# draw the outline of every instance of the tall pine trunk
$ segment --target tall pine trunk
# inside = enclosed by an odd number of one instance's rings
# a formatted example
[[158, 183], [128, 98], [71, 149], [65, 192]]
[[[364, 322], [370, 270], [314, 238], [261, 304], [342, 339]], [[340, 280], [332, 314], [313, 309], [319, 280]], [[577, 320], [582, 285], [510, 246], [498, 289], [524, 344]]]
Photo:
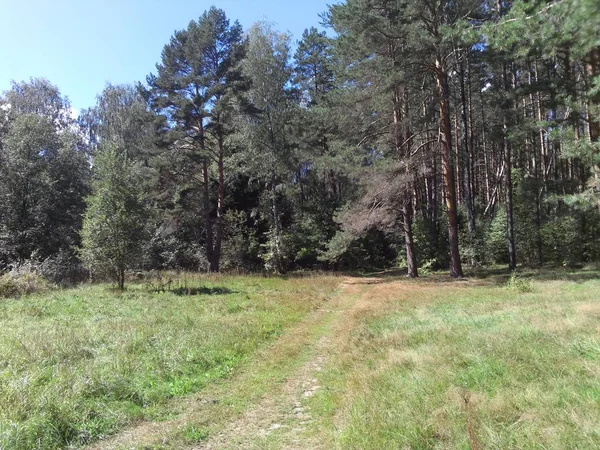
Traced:
[[[401, 128], [401, 121], [408, 116], [408, 93], [404, 89], [402, 95], [397, 87], [394, 93], [394, 112], [393, 117], [395, 130], [396, 150], [397, 156], [403, 158], [406, 169], [405, 174], [407, 180], [411, 178], [409, 161], [411, 156], [410, 135], [410, 131], [403, 135]], [[407, 259], [408, 276], [412, 278], [418, 277], [418, 270], [412, 229], [413, 215], [413, 208], [412, 201], [413, 191], [410, 181], [404, 187], [402, 212], [403, 216], [403, 227]], [[401, 148], [406, 144], [406, 152]], [[406, 136], [406, 142], [403, 140]]]
[[217, 157], [218, 179], [217, 212], [216, 210], [216, 233], [214, 247], [212, 267], [211, 270], [214, 272], [220, 272], [220, 264], [223, 233], [223, 213], [225, 190], [224, 165], [224, 145], [222, 132], [219, 129], [218, 140], [218, 153]]
[[404, 221], [404, 232], [406, 251], [408, 274], [409, 277], [414, 278], [418, 277], [418, 272], [416, 254], [413, 236], [412, 226], [413, 218], [413, 208], [412, 199], [408, 199], [404, 204], [402, 209]]
[[[506, 212], [507, 224], [506, 222], [508, 252], [509, 256], [509, 270], [514, 271], [517, 265], [517, 261], [515, 239], [514, 231], [513, 196], [512, 173], [512, 149], [508, 137], [508, 129], [506, 115], [506, 110], [502, 112], [503, 116], [503, 145], [505, 168], [505, 188]], [[502, 74], [504, 83], [505, 95], [508, 95], [508, 83], [506, 67], [504, 65]], [[512, 112], [512, 104], [507, 104], [506, 109]]]
[[208, 159], [205, 157], [202, 164], [203, 188], [203, 203], [206, 237], [206, 252], [209, 265], [209, 269], [212, 273], [218, 271], [218, 268], [215, 268], [213, 234], [213, 226], [210, 207], [210, 191], [208, 167]]
[[516, 249], [514, 232], [513, 197], [512, 174], [512, 156], [511, 147], [507, 137], [507, 129], [506, 120], [504, 117], [503, 122], [503, 130], [504, 134], [503, 139], [503, 144], [505, 156], [505, 190], [506, 198], [507, 240], [509, 259], [509, 270], [514, 271], [516, 268]]
[[[597, 144], [600, 140], [600, 118], [594, 116], [594, 109], [599, 102], [600, 95], [596, 94], [596, 95], [588, 98], [587, 108], [588, 120], [588, 133], [591, 144]], [[592, 50], [587, 57], [586, 66], [586, 75], [590, 84], [593, 78], [600, 75], [600, 47]], [[595, 163], [592, 170], [596, 185], [596, 192], [600, 191], [600, 164]], [[598, 196], [597, 206], [600, 211], [600, 196]], [[593, 153], [597, 154], [598, 150]]]
[[[460, 80], [461, 108], [461, 116], [463, 128], [462, 156], [461, 161], [464, 172], [464, 196], [467, 209], [467, 223], [469, 239], [469, 245], [473, 248], [475, 244], [476, 223], [475, 214], [475, 205], [473, 187], [473, 177], [471, 160], [472, 154], [469, 137], [469, 109], [466, 89], [465, 84], [465, 73], [464, 62], [460, 61], [460, 66], [459, 76]], [[473, 257], [471, 263], [475, 263]]]
[[436, 78], [438, 90], [441, 133], [441, 149], [442, 173], [447, 213], [448, 226], [450, 250], [450, 275], [455, 278], [463, 277], [462, 267], [459, 250], [459, 240], [457, 211], [456, 188], [454, 174], [454, 167], [452, 153], [452, 139], [451, 122], [449, 100], [449, 90], [447, 78], [447, 71], [444, 60], [440, 55], [436, 56]]

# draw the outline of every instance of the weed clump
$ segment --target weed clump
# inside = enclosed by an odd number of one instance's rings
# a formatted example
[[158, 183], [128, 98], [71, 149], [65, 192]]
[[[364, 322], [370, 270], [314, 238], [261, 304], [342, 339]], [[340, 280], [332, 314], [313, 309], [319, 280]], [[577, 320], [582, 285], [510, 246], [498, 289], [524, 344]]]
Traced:
[[533, 287], [531, 279], [525, 278], [516, 273], [512, 273], [509, 279], [506, 284], [506, 288], [513, 291], [521, 293], [529, 293], [533, 292]]

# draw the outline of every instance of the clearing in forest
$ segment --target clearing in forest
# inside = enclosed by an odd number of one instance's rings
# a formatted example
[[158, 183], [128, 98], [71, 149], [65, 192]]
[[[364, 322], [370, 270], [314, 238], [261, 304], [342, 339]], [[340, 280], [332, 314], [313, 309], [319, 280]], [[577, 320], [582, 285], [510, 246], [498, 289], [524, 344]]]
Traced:
[[[333, 277], [291, 278], [225, 277], [202, 281], [207, 291], [193, 290], [192, 295], [148, 294], [140, 285], [120, 296], [102, 287], [88, 287], [5, 302], [0, 307], [0, 320], [5, 331], [0, 346], [9, 357], [0, 368], [0, 448], [36, 448], [35, 439], [46, 438], [37, 448], [89, 447], [94, 449], [123, 448], [255, 449], [508, 448], [600, 448], [600, 279], [596, 271], [530, 273], [510, 281], [502, 274], [453, 282], [435, 275], [416, 281], [384, 274], [368, 277]], [[65, 373], [73, 373], [71, 385]]]

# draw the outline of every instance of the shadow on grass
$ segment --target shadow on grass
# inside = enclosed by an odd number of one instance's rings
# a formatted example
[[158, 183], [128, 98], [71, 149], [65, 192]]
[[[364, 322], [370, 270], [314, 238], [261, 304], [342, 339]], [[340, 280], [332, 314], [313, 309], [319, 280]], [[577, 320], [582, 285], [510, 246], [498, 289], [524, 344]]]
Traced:
[[209, 295], [227, 295], [235, 292], [225, 287], [178, 287], [172, 289], [168, 291], [178, 296], [186, 296]]
[[[487, 285], [505, 285], [511, 277], [512, 273], [507, 268], [495, 266], [493, 267], [465, 268], [465, 278], [455, 279], [450, 277], [447, 271], [438, 271], [426, 273], [421, 273], [418, 279], [408, 279], [406, 269], [395, 269], [367, 272], [348, 272], [343, 274], [358, 280], [364, 280], [364, 284], [378, 284], [403, 280], [410, 281], [417, 281], [423, 283], [459, 283], [467, 281], [475, 281]], [[537, 269], [520, 267], [516, 273], [518, 277], [530, 279], [536, 281], [568, 281], [580, 283], [592, 280], [600, 280], [600, 267], [592, 267], [570, 268], [549, 266]]]

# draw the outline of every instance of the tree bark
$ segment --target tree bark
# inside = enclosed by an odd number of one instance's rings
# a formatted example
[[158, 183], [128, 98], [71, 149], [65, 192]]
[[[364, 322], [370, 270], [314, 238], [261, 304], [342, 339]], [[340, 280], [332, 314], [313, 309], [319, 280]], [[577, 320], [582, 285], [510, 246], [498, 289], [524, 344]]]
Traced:
[[503, 132], [504, 130], [503, 144], [505, 155], [505, 165], [506, 169], [505, 174], [506, 202], [507, 234], [507, 239], [509, 258], [509, 270], [514, 271], [516, 268], [516, 251], [514, 231], [513, 208], [512, 164], [511, 147], [507, 137], [507, 129], [506, 120], [504, 117], [503, 122]]
[[209, 195], [210, 188], [209, 184], [208, 163], [207, 158], [205, 157], [202, 164], [203, 186], [203, 203], [205, 224], [206, 236], [206, 252], [209, 265], [209, 269], [211, 272], [215, 272], [214, 261], [213, 227], [210, 206], [210, 199]]
[[[588, 98], [587, 108], [588, 120], [588, 133], [591, 144], [594, 144], [600, 141], [600, 118], [594, 116], [594, 106], [597, 106], [599, 96], [597, 94], [594, 98]], [[596, 76], [600, 75], [600, 48], [595, 48], [588, 56], [586, 64], [586, 74], [589, 82]], [[597, 207], [600, 211], [600, 164], [596, 163], [593, 167], [593, 173], [595, 184], [595, 191], [598, 195]], [[593, 153], [598, 153], [598, 150]]]
[[118, 272], [118, 288], [121, 292], [122, 291], [125, 289], [125, 268], [123, 267], [119, 267]]
[[[516, 249], [514, 232], [513, 197], [512, 172], [512, 149], [508, 137], [508, 129], [506, 116], [506, 112], [503, 110], [503, 147], [506, 171], [505, 172], [505, 192], [507, 225], [507, 241], [509, 257], [509, 270], [514, 271], [517, 265]], [[506, 95], [508, 91], [508, 83], [506, 67], [505, 65], [502, 73]], [[512, 104], [507, 110], [512, 111]]]
[[452, 139], [451, 122], [449, 102], [449, 89], [447, 79], [447, 70], [443, 58], [439, 55], [436, 56], [436, 75], [439, 99], [439, 107], [441, 127], [441, 153], [443, 182], [445, 194], [449, 235], [450, 251], [450, 276], [457, 278], [463, 277], [463, 274], [459, 250], [459, 242], [456, 191], [452, 150]]
[[220, 272], [220, 263], [223, 233], [223, 212], [225, 192], [224, 165], [224, 147], [223, 136], [221, 132], [219, 132], [218, 139], [218, 159], [217, 163], [218, 169], [218, 189], [216, 219], [216, 233], [214, 246], [213, 259], [211, 271], [216, 272]]
[[414, 243], [412, 227], [413, 215], [413, 211], [412, 198], [404, 202], [402, 211], [404, 219], [404, 232], [406, 251], [408, 274], [409, 277], [414, 278], [418, 277], [418, 272], [416, 254]]
[[[470, 248], [474, 247], [476, 229], [475, 208], [475, 204], [473, 190], [473, 185], [471, 165], [472, 152], [469, 137], [469, 115], [466, 88], [465, 87], [465, 73], [464, 62], [460, 60], [459, 71], [461, 102], [461, 116], [463, 127], [463, 133], [462, 154], [461, 162], [463, 166], [464, 174], [464, 196], [467, 208], [467, 222], [469, 242]], [[471, 257], [471, 264], [474, 265], [475, 263], [474, 257]], [[473, 250], [471, 250], [473, 256]]]
[[[394, 112], [393, 116], [396, 145], [396, 152], [398, 157], [403, 158], [406, 171], [405, 171], [407, 179], [406, 186], [403, 186], [403, 204], [402, 209], [407, 260], [408, 272], [408, 276], [414, 278], [418, 277], [418, 269], [412, 229], [413, 213], [413, 190], [409, 179], [412, 179], [409, 162], [411, 156], [410, 135], [410, 129], [405, 135], [402, 131], [401, 124], [403, 117], [408, 117], [408, 92], [405, 90], [400, 94], [400, 88], [396, 88], [394, 94]], [[403, 152], [403, 147], [406, 143], [406, 150]]]
[[273, 223], [274, 226], [273, 231], [273, 252], [274, 268], [276, 273], [283, 273], [284, 271], [282, 263], [281, 240], [281, 228], [279, 206], [277, 199], [276, 186], [276, 178], [273, 174], [271, 182], [272, 205]]

